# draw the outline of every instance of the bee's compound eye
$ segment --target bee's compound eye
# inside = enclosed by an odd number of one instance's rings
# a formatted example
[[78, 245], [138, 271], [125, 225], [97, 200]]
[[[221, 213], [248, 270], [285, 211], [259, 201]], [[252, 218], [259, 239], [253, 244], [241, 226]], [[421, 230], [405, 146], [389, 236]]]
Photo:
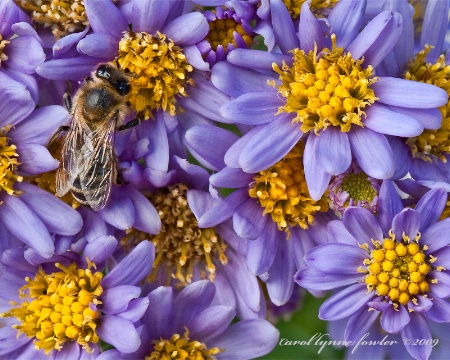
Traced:
[[123, 95], [127, 95], [130, 91], [131, 90], [130, 86], [128, 82], [123, 80], [119, 80], [116, 84], [116, 88], [119, 93], [119, 94]]
[[110, 75], [110, 70], [108, 66], [106, 65], [101, 65], [97, 68], [96, 73], [96, 75], [101, 78], [108, 79], [109, 79], [111, 74]]

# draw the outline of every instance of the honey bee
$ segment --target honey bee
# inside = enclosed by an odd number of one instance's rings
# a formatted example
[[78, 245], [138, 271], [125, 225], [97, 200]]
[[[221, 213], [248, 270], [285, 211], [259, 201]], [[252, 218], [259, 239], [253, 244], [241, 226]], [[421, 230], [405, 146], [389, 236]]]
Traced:
[[70, 126], [61, 126], [50, 141], [50, 143], [56, 140], [61, 131], [68, 131], [62, 146], [60, 165], [56, 174], [56, 195], [60, 197], [71, 191], [74, 198], [81, 204], [90, 206], [93, 210], [98, 211], [105, 207], [109, 199], [112, 185], [118, 182], [117, 159], [114, 148], [115, 131], [128, 129], [140, 124], [140, 118], [136, 118], [123, 125], [119, 126], [127, 115], [129, 105], [125, 99], [130, 90], [128, 76], [113, 63], [105, 63], [98, 66], [91, 76], [86, 78], [74, 97], [72, 102], [69, 92], [64, 95], [66, 106], [72, 118]]

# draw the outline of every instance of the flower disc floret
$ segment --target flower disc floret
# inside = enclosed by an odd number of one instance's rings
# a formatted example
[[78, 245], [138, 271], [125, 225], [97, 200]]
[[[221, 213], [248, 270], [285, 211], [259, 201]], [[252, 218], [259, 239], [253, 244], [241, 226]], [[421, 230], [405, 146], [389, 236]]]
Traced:
[[185, 326], [185, 332], [182, 336], [179, 334], [173, 334], [170, 339], [165, 339], [153, 340], [154, 346], [154, 350], [150, 355], [145, 357], [145, 360], [173, 359], [188, 360], [211, 360], [215, 359], [214, 355], [224, 351], [215, 347], [210, 349], [203, 343], [195, 340], [191, 341], [189, 337], [189, 330]]
[[[430, 162], [434, 159], [439, 159], [446, 163], [446, 155], [450, 153], [450, 102], [438, 108], [442, 115], [442, 123], [440, 128], [436, 130], [425, 129], [419, 136], [407, 139], [407, 143], [413, 156], [424, 160]], [[425, 50], [419, 52], [413, 60], [409, 63], [408, 70], [405, 75], [405, 79], [427, 83], [437, 86], [446, 91], [450, 97], [450, 65], [446, 65], [445, 60], [445, 56], [441, 55], [435, 64], [427, 63], [425, 60], [427, 55], [430, 50], [430, 46], [426, 46]]]
[[61, 350], [67, 341], [75, 341], [87, 351], [92, 351], [88, 343], [96, 343], [100, 340], [96, 332], [97, 322], [100, 316], [100, 311], [96, 306], [101, 303], [97, 298], [102, 294], [103, 290], [100, 283], [103, 276], [102, 272], [92, 272], [90, 268], [96, 266], [91, 263], [88, 269], [81, 269], [74, 263], [66, 267], [58, 263], [54, 265], [62, 271], [48, 274], [40, 267], [34, 279], [26, 278], [26, 285], [19, 289], [20, 297], [24, 301], [5, 313], [1, 314], [2, 317], [16, 317], [21, 323], [12, 326], [18, 330], [19, 335], [23, 333], [30, 338], [34, 338], [34, 344], [37, 349], [43, 349], [47, 355], [53, 350]]
[[187, 79], [187, 73], [192, 72], [193, 68], [188, 62], [180, 47], [176, 46], [172, 40], [167, 38], [164, 34], [158, 32], [156, 36], [143, 32], [135, 32], [127, 31], [119, 42], [119, 53], [117, 60], [120, 68], [130, 73], [131, 90], [128, 96], [128, 100], [135, 111], [144, 115], [145, 119], [151, 118], [153, 110], [161, 109], [174, 116], [177, 112], [176, 101], [176, 95], [186, 96], [185, 85], [193, 82]]
[[375, 249], [370, 252], [370, 257], [365, 259], [364, 263], [367, 268], [367, 275], [365, 278], [365, 282], [369, 291], [375, 291], [377, 295], [386, 297], [394, 303], [406, 305], [411, 301], [415, 302], [418, 294], [426, 294], [430, 289], [430, 281], [427, 276], [432, 269], [431, 263], [437, 259], [427, 258], [425, 252], [428, 247], [419, 245], [420, 233], [413, 239], [403, 234], [402, 239], [397, 239], [391, 229], [389, 236], [381, 241], [373, 241]]
[[303, 159], [304, 143], [299, 142], [288, 155], [271, 167], [256, 174], [254, 180], [249, 190], [249, 196], [259, 200], [260, 204], [264, 209], [263, 214], [270, 214], [272, 219], [277, 225], [279, 230], [289, 231], [288, 225], [293, 226], [297, 225], [306, 230], [314, 221], [314, 214], [318, 211], [324, 212], [328, 210], [328, 204], [324, 197], [318, 201], [311, 199], [306, 183], [303, 167]]
[[15, 0], [16, 4], [26, 11], [31, 11], [32, 21], [45, 27], [50, 27], [55, 38], [58, 39], [71, 33], [84, 30], [89, 24], [83, 2], [83, 0]]
[[21, 182], [24, 178], [21, 176], [17, 175], [18, 166], [20, 163], [17, 159], [18, 155], [16, 151], [16, 147], [14, 144], [10, 144], [9, 139], [6, 135], [11, 128], [11, 125], [7, 125], [7, 126], [0, 128], [0, 190], [6, 191], [8, 195], [20, 194], [20, 192], [13, 189], [14, 182]]
[[152, 241], [157, 253], [152, 272], [148, 278], [149, 283], [155, 281], [158, 273], [162, 269], [167, 269], [166, 286], [170, 285], [172, 279], [177, 279], [177, 286], [185, 286], [191, 283], [196, 268], [203, 267], [200, 271], [202, 277], [213, 281], [215, 277], [215, 271], [214, 258], [224, 264], [228, 262], [225, 252], [226, 246], [213, 228], [199, 228], [195, 216], [189, 207], [186, 196], [187, 187], [183, 184], [177, 184], [158, 191], [149, 198], [158, 212], [162, 222], [162, 228], [159, 234], [153, 235], [134, 229], [127, 230], [127, 234], [121, 241], [121, 245], [125, 248], [129, 248], [146, 239]]
[[370, 86], [377, 80], [373, 76], [373, 70], [370, 65], [363, 70], [362, 65], [364, 59], [354, 60], [350, 53], [346, 53], [343, 48], [336, 47], [336, 36], [332, 34], [332, 50], [326, 48], [318, 55], [316, 47], [307, 54], [302, 50], [298, 49], [292, 50], [294, 63], [291, 68], [284, 62], [281, 69], [275, 62], [273, 66], [274, 71], [278, 73], [281, 83], [278, 88], [279, 93], [286, 99], [285, 104], [279, 108], [277, 114], [285, 112], [296, 114], [292, 124], [299, 123], [301, 131], [306, 133], [312, 129], [316, 134], [330, 126], [339, 127], [342, 132], [349, 132], [352, 125], [363, 127], [364, 108], [371, 105], [378, 99]]

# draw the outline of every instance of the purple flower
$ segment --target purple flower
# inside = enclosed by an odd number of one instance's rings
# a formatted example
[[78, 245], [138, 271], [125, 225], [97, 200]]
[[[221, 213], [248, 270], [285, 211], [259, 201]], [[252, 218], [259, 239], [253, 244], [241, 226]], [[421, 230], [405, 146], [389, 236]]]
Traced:
[[[144, 358], [157, 359], [172, 356], [173, 352], [204, 358], [227, 359], [248, 359], [258, 357], [268, 353], [275, 347], [280, 333], [268, 321], [260, 319], [243, 320], [230, 324], [236, 314], [231, 306], [214, 305], [213, 300], [217, 286], [206, 280], [195, 282], [184, 288], [181, 292], [177, 293], [170, 287], [159, 287], [151, 292], [148, 296], [149, 305], [142, 319], [143, 324], [140, 330], [141, 346], [137, 352], [129, 355], [134, 358]], [[97, 360], [114, 359], [127, 359], [129, 356], [122, 356], [118, 350], [109, 350], [99, 356]]]
[[304, 267], [303, 254], [312, 247], [325, 241], [325, 224], [334, 217], [328, 210], [328, 202], [325, 197], [317, 201], [311, 199], [307, 189], [302, 166], [303, 144], [301, 140], [288, 155], [272, 166], [258, 173], [247, 173], [238, 168], [224, 166], [224, 154], [241, 140], [234, 134], [215, 126], [199, 125], [187, 130], [186, 139], [189, 148], [193, 150], [200, 162], [218, 172], [210, 177], [213, 195], [221, 188], [234, 190], [224, 199], [217, 194], [212, 207], [202, 214], [196, 214], [201, 228], [212, 226], [232, 218], [234, 229], [239, 236], [248, 240], [246, 248], [246, 257], [247, 267], [264, 281], [271, 301], [278, 306], [284, 304], [290, 299], [294, 286], [292, 279], [296, 270]]
[[81, 217], [71, 208], [59, 200], [27, 182], [23, 182], [24, 178], [37, 175], [56, 168], [59, 163], [50, 154], [46, 147], [53, 130], [67, 121], [67, 113], [61, 106], [49, 106], [34, 110], [35, 104], [24, 84], [8, 79], [5, 74], [0, 72], [0, 99], [0, 140], [1, 144], [0, 159], [0, 199], [1, 203], [0, 222], [5, 229], [2, 233], [2, 241], [10, 242], [13, 237], [18, 239], [37, 251], [40, 255], [48, 258], [54, 254], [54, 241], [51, 234], [71, 235], [77, 233], [82, 225]]
[[[2, 310], [0, 355], [9, 358], [21, 358], [40, 357], [45, 355], [49, 358], [69, 357], [74, 359], [95, 358], [100, 350], [100, 340], [109, 343], [122, 353], [131, 353], [137, 350], [141, 344], [136, 325], [148, 306], [148, 298], [140, 297], [141, 289], [136, 286], [150, 269], [155, 255], [153, 245], [148, 242], [143, 242], [104, 276], [102, 272], [105, 255], [100, 247], [87, 247], [81, 256], [71, 251], [45, 259], [29, 256], [23, 248], [13, 248], [2, 253], [1, 259], [3, 267], [0, 283], [3, 290], [0, 299]], [[110, 246], [106, 257], [112, 252]]]
[[[354, 340], [361, 332], [361, 328], [367, 328], [376, 321], [384, 331], [390, 334], [400, 333], [409, 354], [417, 359], [429, 358], [432, 349], [430, 323], [450, 323], [449, 285], [450, 275], [446, 270], [448, 266], [449, 224], [447, 220], [438, 221], [447, 199], [445, 190], [441, 188], [434, 189], [425, 194], [414, 208], [404, 208], [391, 182], [384, 180], [380, 193], [378, 219], [365, 208], [348, 208], [344, 213], [342, 221], [333, 221], [328, 224], [329, 244], [318, 246], [307, 253], [304, 260], [308, 266], [296, 274], [296, 282], [309, 290], [318, 291], [337, 289], [339, 291], [323, 303], [319, 311], [319, 318], [330, 321], [348, 318], [344, 340]], [[411, 339], [424, 339], [423, 343], [417, 346], [407, 341]], [[375, 308], [376, 312], [368, 311]]]
[[[242, 1], [232, 1], [226, 2], [212, 10], [206, 10], [203, 13], [209, 24], [209, 31], [206, 37], [196, 45], [205, 61], [212, 67], [217, 62], [225, 60], [228, 54], [236, 48], [249, 49], [252, 45], [255, 34], [250, 23], [256, 21], [256, 9], [250, 2]], [[209, 70], [208, 67], [203, 70]]]
[[229, 222], [224, 221], [208, 228], [199, 228], [196, 218], [207, 212], [215, 201], [208, 191], [208, 183], [209, 175], [206, 170], [173, 154], [170, 160], [169, 170], [160, 176], [155, 173], [153, 179], [158, 179], [160, 187], [148, 187], [147, 197], [155, 207], [162, 224], [160, 231], [151, 233], [136, 227], [116, 232], [115, 236], [121, 240], [121, 251], [116, 251], [115, 256], [119, 258], [132, 249], [141, 241], [145, 239], [154, 242], [157, 255], [153, 269], [147, 274], [145, 287], [152, 290], [159, 286], [171, 286], [180, 290], [189, 284], [198, 280], [208, 279], [218, 284], [215, 302], [234, 306], [240, 318], [253, 318], [264, 317], [265, 313], [264, 299], [256, 278], [246, 267], [245, 258], [241, 253], [247, 242], [237, 236]]
[[[262, 36], [265, 45], [269, 51], [272, 51], [275, 45], [275, 39], [271, 21], [269, 0], [193, 0], [194, 3], [208, 7], [212, 7], [215, 6], [217, 11], [221, 12], [220, 7], [224, 8], [226, 13], [231, 10], [231, 13], [236, 12], [233, 17], [238, 24], [242, 19], [246, 22], [251, 19], [253, 28], [249, 33], [246, 29], [246, 34], [254, 33]], [[242, 30], [237, 28], [238, 32], [232, 35], [237, 37], [236, 44], [229, 43], [227, 46], [231, 46], [231, 50], [237, 46], [246, 48], [246, 46], [239, 38]], [[198, 46], [201, 52], [208, 51], [208, 41], [202, 41]], [[217, 50], [208, 54], [206, 60], [211, 63], [207, 58], [211, 56], [214, 61], [219, 61], [221, 60], [217, 58], [214, 60], [215, 52], [220, 58], [222, 49], [220, 49], [218, 54]], [[212, 15], [207, 15], [208, 21], [213, 20]], [[259, 39], [255, 41], [255, 45], [260, 46], [263, 44], [258, 44]]]
[[[400, 13], [382, 12], [362, 29], [365, 1], [340, 1], [328, 16], [332, 36], [324, 38], [322, 27], [304, 3], [300, 19], [300, 30], [297, 36], [288, 12], [281, 0], [275, 0], [271, 3], [272, 13], [277, 12], [278, 16], [272, 20], [282, 54], [262, 52], [254, 50], [236, 49], [228, 56], [227, 61], [216, 64], [212, 72], [212, 81], [215, 86], [234, 99], [220, 109], [221, 115], [235, 123], [254, 126], [253, 130], [245, 134], [226, 154], [224, 163], [233, 168], [241, 167], [245, 172], [252, 173], [266, 169], [281, 159], [304, 137], [306, 143], [304, 161], [305, 175], [311, 197], [316, 200], [320, 198], [328, 186], [331, 176], [340, 174], [346, 170], [354, 158], [365, 174], [378, 179], [389, 178], [394, 175], [394, 159], [391, 147], [385, 135], [404, 136], [418, 136], [428, 124], [415, 114], [415, 109], [434, 117], [437, 106], [447, 103], [447, 94], [437, 87], [390, 77], [375, 77], [373, 71], [395, 44], [400, 35], [402, 23]], [[348, 25], [344, 19], [352, 19]]]

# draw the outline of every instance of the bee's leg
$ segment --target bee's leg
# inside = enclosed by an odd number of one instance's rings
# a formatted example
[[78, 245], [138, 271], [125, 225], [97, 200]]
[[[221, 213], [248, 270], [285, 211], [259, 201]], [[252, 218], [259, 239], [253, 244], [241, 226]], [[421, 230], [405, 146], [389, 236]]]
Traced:
[[69, 130], [70, 126], [64, 125], [62, 127], [61, 125], [52, 137], [49, 142], [47, 146], [47, 148], [51, 147], [55, 141], [56, 141], [59, 136], [61, 132], [64, 132]]
[[117, 126], [117, 131], [121, 131], [129, 129], [134, 127], [138, 125], [142, 122], [142, 119], [139, 117], [137, 117], [122, 125], [118, 127]]
[[64, 101], [66, 108], [70, 114], [72, 111], [72, 99], [71, 95], [73, 91], [73, 87], [71, 82], [70, 81], [66, 81], [66, 91], [63, 96]]
[[65, 93], [63, 96], [64, 101], [66, 108], [67, 109], [70, 114], [72, 110], [72, 98], [70, 94], [69, 93]]
[[125, 185], [129, 183], [123, 178], [122, 173], [125, 169], [120, 166], [118, 159], [116, 159], [116, 165], [115, 174], [113, 174], [115, 184], [120, 185]]
[[123, 177], [120, 171], [118, 171], [115, 179], [115, 184], [120, 185], [127, 185], [128, 183]]

